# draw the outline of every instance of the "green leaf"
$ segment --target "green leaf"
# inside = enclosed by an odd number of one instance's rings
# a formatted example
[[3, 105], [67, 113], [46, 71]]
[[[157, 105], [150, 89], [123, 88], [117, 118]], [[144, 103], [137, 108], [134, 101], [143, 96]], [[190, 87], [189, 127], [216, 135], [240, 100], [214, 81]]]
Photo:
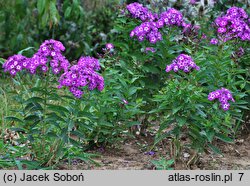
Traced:
[[173, 114], [174, 114], [181, 110], [182, 108], [182, 106], [180, 106], [173, 109]]
[[22, 54], [24, 52], [35, 48], [33, 47], [29, 47], [27, 48], [26, 48], [18, 52], [18, 54]]
[[131, 127], [136, 125], [140, 125], [142, 124], [138, 121], [128, 121], [130, 122], [126, 122], [126, 126], [129, 127]]
[[67, 7], [67, 8], [64, 14], [65, 18], [68, 18], [70, 15], [72, 8], [71, 7]]
[[80, 147], [82, 144], [79, 142], [71, 138], [69, 138], [68, 137], [67, 142], [69, 141], [72, 145], [76, 147]]
[[5, 116], [5, 120], [14, 121], [21, 123], [24, 123], [24, 121], [16, 117], [11, 116], [7, 116], [6, 118]]
[[21, 132], [25, 132], [25, 129], [23, 128], [17, 127], [13, 127], [12, 126], [11, 131]]
[[21, 162], [22, 164], [27, 166], [26, 170], [27, 169], [28, 170], [37, 170], [43, 168], [41, 167], [39, 162], [35, 161], [21, 160]]
[[59, 16], [58, 11], [56, 7], [56, 3], [52, 1], [50, 1], [50, 6], [49, 7], [51, 18], [50, 17], [51, 20], [50, 21], [54, 20], [53, 21], [54, 24], [58, 24], [59, 20]]
[[[64, 123], [66, 122], [66, 120], [59, 116], [55, 113], [48, 113], [50, 114], [46, 114], [46, 118], [43, 120], [46, 122], [53, 122], [51, 123], [55, 124], [60, 121]], [[58, 126], [57, 124], [56, 126]]]
[[24, 110], [29, 112], [34, 111], [32, 112], [37, 111], [42, 111], [43, 110], [42, 106], [38, 103], [29, 103], [25, 106]]
[[34, 87], [30, 89], [28, 89], [32, 92], [36, 92], [44, 94], [48, 94], [48, 91], [43, 89], [42, 87]]
[[143, 69], [145, 72], [149, 72], [155, 74], [160, 73], [159, 69], [152, 65], [145, 65], [144, 64]]
[[84, 117], [82, 118], [93, 118], [93, 115], [90, 113], [85, 111], [82, 111], [78, 112], [78, 117], [80, 118]]
[[136, 87], [130, 87], [128, 91], [128, 97], [131, 96], [136, 93], [136, 91], [140, 88]]
[[77, 130], [75, 131], [74, 131], [69, 132], [73, 135], [77, 136], [82, 139], [83, 139], [85, 138], [85, 134]]
[[174, 121], [175, 120], [167, 120], [169, 121], [165, 121], [160, 124], [159, 132], [163, 131], [164, 130], [170, 126]]
[[163, 134], [158, 134], [155, 139], [154, 142], [154, 144], [152, 148], [150, 149], [153, 149], [155, 145], [162, 141], [164, 139], [170, 136], [173, 132], [173, 130], [170, 131]]
[[[100, 166], [100, 164], [92, 159], [91, 158], [92, 155], [91, 154], [87, 154], [83, 153], [84, 154], [80, 154], [76, 156], [74, 156], [74, 158], [83, 160], [84, 162], [89, 163], [95, 164], [96, 166]], [[94, 155], [95, 157], [98, 155]]]
[[182, 127], [186, 122], [187, 120], [188, 119], [184, 117], [180, 117], [178, 116], [177, 115], [176, 120], [178, 123], [178, 125]]
[[173, 159], [171, 159], [167, 161], [167, 165], [171, 165], [176, 161]]
[[222, 153], [218, 148], [211, 144], [208, 144], [208, 146], [211, 150], [217, 154], [224, 155]]
[[212, 130], [210, 130], [205, 133], [207, 138], [209, 141], [210, 142], [212, 142], [215, 135], [215, 132]]
[[232, 143], [233, 141], [233, 139], [232, 139], [227, 136], [223, 134], [216, 134], [215, 136], [219, 139], [227, 143]]
[[26, 121], [33, 122], [40, 120], [39, 116], [35, 115], [28, 115], [28, 116], [24, 118], [24, 121], [28, 122]]
[[16, 165], [17, 165], [17, 166], [19, 170], [23, 170], [22, 164], [20, 160], [14, 160]]
[[70, 113], [68, 109], [62, 106], [58, 105], [48, 104], [48, 110], [54, 111], [60, 113], [64, 113], [62, 112], [67, 113], [69, 114]]
[[57, 134], [55, 132], [49, 131], [51, 132], [46, 133], [46, 137], [47, 137], [50, 138], [48, 137], [54, 138], [58, 138]]
[[46, 0], [38, 0], [37, 3], [37, 8], [40, 15], [43, 14], [44, 10], [45, 10], [45, 6]]
[[49, 14], [48, 13], [44, 13], [42, 16], [42, 20], [41, 24], [43, 28], [48, 24]]
[[44, 99], [39, 97], [34, 97], [27, 99], [24, 104], [33, 103], [43, 103], [44, 101]]
[[6, 60], [0, 57], [0, 63], [3, 65], [4, 64]]
[[110, 127], [114, 127], [112, 123], [105, 121], [100, 121], [99, 120], [98, 125], [103, 126]]
[[70, 120], [68, 124], [68, 131], [72, 131], [72, 130], [75, 125], [74, 121], [72, 120]]
[[205, 46], [202, 46], [202, 48], [212, 51], [214, 50], [214, 48]]

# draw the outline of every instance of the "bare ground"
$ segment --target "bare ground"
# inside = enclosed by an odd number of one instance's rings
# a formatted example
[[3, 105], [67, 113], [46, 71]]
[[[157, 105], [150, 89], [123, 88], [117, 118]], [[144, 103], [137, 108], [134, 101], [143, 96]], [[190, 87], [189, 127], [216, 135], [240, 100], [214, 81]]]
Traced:
[[[153, 141], [153, 137], [139, 137], [122, 142], [118, 144], [113, 145], [113, 147], [99, 148], [89, 151], [89, 153], [96, 153], [101, 156], [93, 159], [101, 166], [90, 165], [78, 160], [74, 160], [70, 166], [66, 163], [61, 164], [59, 167], [61, 169], [78, 169], [85, 170], [83, 169], [106, 170], [153, 170], [157, 168], [150, 161], [159, 159], [164, 157], [170, 160], [169, 143], [167, 142], [158, 146], [155, 150], [155, 154], [151, 155], [147, 154], [148, 150], [147, 148]], [[250, 170], [250, 135], [246, 134], [235, 140], [237, 141], [233, 144], [227, 144], [220, 141], [215, 142], [215, 145], [222, 151], [223, 155], [216, 154], [211, 151], [207, 151], [206, 153], [196, 155], [189, 150], [188, 149], [181, 154], [181, 161], [175, 163], [172, 167], [177, 170], [189, 169], [202, 170], [220, 170], [239, 169]]]

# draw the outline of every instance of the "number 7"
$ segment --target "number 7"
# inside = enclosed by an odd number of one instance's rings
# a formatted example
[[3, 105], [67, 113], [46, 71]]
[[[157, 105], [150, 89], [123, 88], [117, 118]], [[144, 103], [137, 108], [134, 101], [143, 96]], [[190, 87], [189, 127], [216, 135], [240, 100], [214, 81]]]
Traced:
[[240, 182], [242, 178], [244, 174], [244, 173], [237, 173], [241, 175], [239, 180]]

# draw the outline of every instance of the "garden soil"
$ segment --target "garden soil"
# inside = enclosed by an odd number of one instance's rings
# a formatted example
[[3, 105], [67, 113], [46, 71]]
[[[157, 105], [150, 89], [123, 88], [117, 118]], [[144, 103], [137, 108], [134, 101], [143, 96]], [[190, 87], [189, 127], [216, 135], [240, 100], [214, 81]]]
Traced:
[[[91, 165], [85, 163], [79, 160], [73, 160], [71, 165], [69, 167], [66, 161], [58, 167], [61, 169], [69, 169], [111, 170], [155, 170], [156, 168], [152, 161], [153, 160], [157, 160], [163, 157], [170, 159], [169, 155], [171, 154], [169, 148], [170, 144], [167, 140], [162, 143], [156, 147], [154, 152], [149, 153], [147, 147], [153, 144], [154, 136], [140, 137], [137, 136], [136, 138], [121, 142], [113, 146], [114, 147], [99, 148], [89, 151], [89, 153], [99, 154], [100, 156], [96, 158], [92, 158], [100, 165], [98, 166], [93, 164]], [[220, 141], [216, 141], [214, 145], [216, 145], [221, 151], [224, 155], [219, 155], [212, 152], [213, 151], [208, 151], [201, 155], [193, 153], [193, 152], [187, 149], [183, 149], [183, 154], [180, 155], [180, 161], [176, 163], [171, 167], [177, 170], [193, 169], [194, 170], [227, 170], [231, 169], [236, 170], [242, 169], [246, 170], [250, 170], [250, 135], [248, 131], [247, 133], [236, 139], [235, 143], [229, 144]], [[184, 146], [186, 142], [184, 138], [182, 142]]]

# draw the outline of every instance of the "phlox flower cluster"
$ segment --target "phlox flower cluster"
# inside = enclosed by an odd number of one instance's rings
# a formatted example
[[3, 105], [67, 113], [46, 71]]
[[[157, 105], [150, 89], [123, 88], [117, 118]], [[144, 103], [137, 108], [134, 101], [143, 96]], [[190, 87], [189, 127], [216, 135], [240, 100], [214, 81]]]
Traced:
[[136, 36], [139, 41], [142, 41], [146, 39], [150, 41], [150, 43], [154, 44], [155, 43], [160, 40], [162, 40], [162, 36], [158, 29], [157, 24], [154, 22], [143, 22], [142, 24], [136, 27], [135, 28], [135, 29], [131, 31], [130, 36], [131, 37], [132, 37]]
[[[42, 71], [46, 72], [48, 70], [48, 67], [46, 65], [47, 62], [49, 61], [51, 67], [54, 74], [58, 74], [61, 72], [67, 71], [70, 65], [69, 61], [62, 55], [62, 51], [66, 50], [65, 49], [65, 48], [61, 42], [52, 39], [50, 40], [46, 40], [40, 47], [38, 51], [30, 60], [30, 64], [34, 66], [35, 67], [33, 71], [35, 74], [37, 66], [38, 67], [41, 66]], [[41, 62], [39, 63], [41, 64], [36, 65], [36, 60]], [[46, 71], [46, 66], [47, 68], [47, 70]]]
[[208, 98], [209, 101], [214, 101], [212, 100], [218, 99], [220, 103], [221, 108], [226, 111], [229, 109], [230, 105], [228, 102], [230, 100], [234, 102], [235, 102], [235, 101], [232, 96], [231, 92], [227, 89], [226, 88], [222, 88], [220, 89], [219, 89], [215, 91], [209, 93]]
[[104, 78], [95, 71], [100, 70], [100, 65], [98, 60], [92, 57], [81, 57], [76, 65], [73, 65], [68, 71], [61, 75], [60, 79], [59, 80], [59, 84], [58, 88], [62, 88], [63, 86], [68, 87], [69, 91], [77, 98], [81, 98], [83, 94], [83, 92], [82, 87], [87, 86], [88, 86], [89, 90], [92, 90], [96, 88], [100, 91], [102, 91], [104, 87]]
[[[102, 48], [102, 52], [103, 50], [104, 54], [109, 54], [107, 55], [112, 56], [113, 55], [115, 51], [115, 47], [113, 43], [106, 43], [104, 48]], [[102, 54], [98, 54], [98, 57], [103, 58], [103, 55]]]
[[200, 67], [196, 65], [192, 58], [189, 56], [185, 54], [180, 54], [177, 58], [173, 60], [171, 64], [166, 66], [166, 72], [170, 72], [172, 69], [175, 73], [176, 72], [180, 70], [183, 71], [187, 73], [191, 71], [193, 69], [200, 70]]
[[163, 21], [166, 26], [172, 26], [170, 25], [174, 26], [173, 25], [177, 26], [181, 26], [183, 22], [183, 17], [181, 13], [177, 10], [173, 8], [171, 8], [166, 11], [162, 13], [161, 14], [159, 19], [158, 22], [161, 21]]
[[236, 7], [232, 7], [228, 9], [226, 15], [216, 18], [215, 23], [217, 30], [218, 34], [222, 41], [227, 42], [225, 41], [229, 40], [236, 38], [240, 38], [242, 40], [246, 41], [250, 41], [250, 21], [249, 17], [245, 11], [244, 10], [244, 9]]
[[157, 14], [151, 14], [153, 13], [149, 11], [148, 8], [144, 7], [142, 4], [135, 2], [136, 3], [132, 3], [128, 5], [127, 4], [127, 9], [130, 13], [132, 16], [132, 17], [140, 19], [142, 21], [153, 21], [157, 18]]
[[127, 9], [134, 18], [140, 18], [143, 22], [138, 26], [133, 29], [130, 34], [130, 38], [136, 36], [139, 41], [142, 41], [146, 39], [151, 43], [154, 44], [158, 41], [162, 40], [162, 35], [159, 30], [161, 28], [165, 26], [182, 26], [183, 21], [183, 17], [181, 13], [177, 10], [173, 8], [171, 8], [164, 12], [159, 15], [151, 13], [147, 8], [143, 7], [143, 5], [138, 3], [132, 3], [128, 5], [127, 4]]
[[195, 3], [196, 5], [196, 0], [190, 0], [190, 4], [194, 5]]
[[210, 40], [210, 44], [215, 45], [217, 45], [219, 41], [217, 40], [219, 39], [213, 38]]
[[4, 64], [3, 63], [4, 72], [8, 72], [7, 71], [13, 76], [15, 76], [17, 72], [18, 72], [27, 67], [28, 63], [28, 58], [24, 56], [20, 55], [22, 54], [16, 54], [18, 55], [14, 55], [8, 58]]
[[3, 66], [5, 72], [9, 72], [12, 76], [15, 76], [17, 72], [21, 71], [22, 70], [27, 70], [29, 73], [34, 74], [36, 73], [38, 69], [43, 70], [41, 71], [46, 72], [49, 70], [49, 66], [51, 66], [53, 74], [59, 74], [60, 72], [67, 71], [70, 65], [69, 61], [63, 56], [61, 52], [65, 50], [64, 46], [63, 45], [60, 41], [58, 41], [51, 39], [52, 40], [47, 40], [43, 43], [42, 44], [37, 52], [30, 58], [28, 58], [19, 54], [17, 55], [12, 56], [7, 59]]
[[37, 52], [30, 58], [28, 58], [19, 54], [9, 57], [3, 65], [4, 71], [7, 72], [7, 71], [13, 76], [15, 76], [17, 72], [26, 69], [29, 73], [34, 74], [39, 70], [43, 72], [47, 72], [50, 66], [53, 74], [57, 74], [62, 73], [59, 79], [59, 84], [58, 88], [62, 88], [64, 86], [68, 87], [71, 93], [77, 98], [81, 98], [83, 94], [81, 87], [88, 86], [89, 90], [92, 90], [96, 88], [100, 91], [102, 91], [104, 87], [104, 81], [103, 77], [99, 75], [96, 71], [101, 69], [98, 59], [91, 57], [81, 57], [76, 65], [71, 66], [68, 60], [60, 53], [66, 49], [61, 42], [57, 41], [50, 39], [52, 40], [47, 40], [42, 44]]
[[113, 50], [114, 49], [114, 45], [112, 43], [108, 43], [105, 45], [105, 49], [109, 51]]
[[77, 65], [81, 66], [83, 68], [92, 69], [96, 71], [99, 71], [101, 68], [99, 62], [99, 60], [93, 57], [92, 57], [86, 56], [88, 57], [81, 57], [78, 61]]

